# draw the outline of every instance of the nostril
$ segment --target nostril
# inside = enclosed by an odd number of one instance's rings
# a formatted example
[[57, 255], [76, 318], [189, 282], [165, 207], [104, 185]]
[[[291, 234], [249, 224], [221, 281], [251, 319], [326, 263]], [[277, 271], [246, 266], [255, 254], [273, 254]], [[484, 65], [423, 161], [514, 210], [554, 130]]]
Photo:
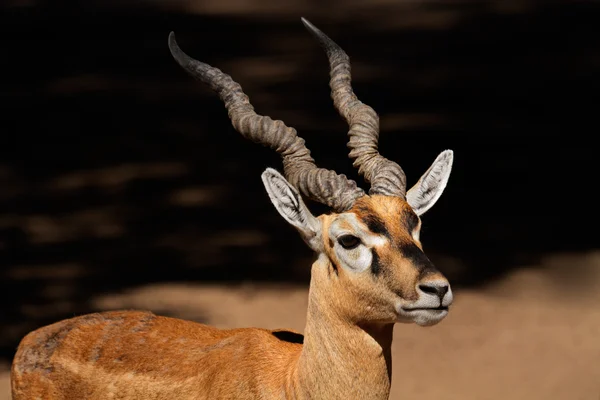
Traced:
[[423, 285], [425, 284], [420, 284], [419, 287], [420, 290], [426, 293], [433, 294], [437, 294], [437, 290], [435, 286]]
[[417, 287], [422, 291], [429, 294], [435, 295], [442, 299], [448, 291], [450, 286], [446, 285], [435, 285], [421, 284]]

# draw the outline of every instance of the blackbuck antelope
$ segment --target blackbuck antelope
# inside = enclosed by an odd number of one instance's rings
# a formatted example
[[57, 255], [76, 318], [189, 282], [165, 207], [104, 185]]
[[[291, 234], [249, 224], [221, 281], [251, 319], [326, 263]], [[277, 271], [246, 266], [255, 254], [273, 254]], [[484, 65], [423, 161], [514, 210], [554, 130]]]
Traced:
[[[125, 311], [90, 314], [62, 321], [30, 333], [21, 341], [12, 366], [12, 392], [14, 400], [51, 399], [137, 399], [325, 399], [387, 399], [390, 393], [392, 332], [395, 322], [415, 323], [422, 326], [434, 325], [447, 316], [453, 297], [448, 281], [432, 264], [423, 252], [419, 236], [420, 218], [439, 198], [448, 181], [454, 154], [449, 150], [442, 152], [413, 188], [407, 191], [402, 167], [378, 154], [378, 117], [373, 109], [359, 101], [352, 91], [349, 58], [340, 47], [304, 18], [303, 23], [324, 48], [329, 59], [332, 97], [336, 108], [349, 125], [349, 154], [359, 172], [371, 186], [368, 194], [343, 175], [318, 167], [296, 131], [283, 123], [257, 114], [239, 84], [219, 70], [189, 57], [179, 47], [172, 32], [169, 37], [169, 50], [182, 68], [215, 91], [224, 102], [235, 129], [246, 138], [270, 147], [282, 155], [284, 175], [268, 167], [261, 176], [273, 205], [285, 220], [297, 229], [303, 239], [318, 256], [312, 267], [305, 336], [290, 331], [253, 328], [223, 330], [193, 322], [158, 316], [149, 312]], [[311, 214], [301, 196], [323, 203], [331, 208], [331, 213], [316, 217]]]

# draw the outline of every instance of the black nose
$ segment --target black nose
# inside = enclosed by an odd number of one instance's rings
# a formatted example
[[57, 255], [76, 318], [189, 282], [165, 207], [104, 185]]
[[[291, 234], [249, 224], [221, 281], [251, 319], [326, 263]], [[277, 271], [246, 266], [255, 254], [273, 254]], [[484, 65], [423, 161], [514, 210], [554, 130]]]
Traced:
[[419, 289], [424, 292], [430, 294], [436, 295], [442, 300], [445, 295], [448, 291], [450, 287], [446, 284], [432, 283], [426, 283], [424, 284], [419, 284]]

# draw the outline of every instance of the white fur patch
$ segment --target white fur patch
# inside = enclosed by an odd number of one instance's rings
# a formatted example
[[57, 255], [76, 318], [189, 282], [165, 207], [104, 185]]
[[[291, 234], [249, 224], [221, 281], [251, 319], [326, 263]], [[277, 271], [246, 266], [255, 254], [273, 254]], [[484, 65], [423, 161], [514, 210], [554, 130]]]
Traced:
[[[355, 214], [351, 213], [342, 214], [331, 224], [329, 232], [330, 237], [334, 242], [334, 250], [343, 267], [354, 271], [361, 272], [369, 268], [372, 262], [372, 248], [384, 246], [388, 241], [387, 237], [370, 232], [357, 218]], [[344, 249], [337, 241], [340, 237], [349, 234], [358, 237], [361, 241], [360, 245], [353, 249]]]

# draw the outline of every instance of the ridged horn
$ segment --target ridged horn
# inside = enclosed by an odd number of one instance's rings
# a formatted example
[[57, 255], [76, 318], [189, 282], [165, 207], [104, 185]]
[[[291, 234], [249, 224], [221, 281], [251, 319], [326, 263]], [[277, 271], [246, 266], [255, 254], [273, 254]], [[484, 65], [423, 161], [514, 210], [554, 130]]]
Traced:
[[216, 68], [192, 58], [182, 51], [176, 41], [175, 36], [172, 31], [169, 36], [168, 43], [171, 54], [181, 67], [193, 77], [208, 85], [212, 90], [216, 92], [224, 103], [234, 127], [244, 137], [262, 145], [267, 146], [281, 154], [283, 161], [285, 178], [306, 197], [326, 205], [338, 212], [346, 211], [351, 208], [356, 199], [365, 195], [364, 191], [356, 186], [355, 182], [330, 170], [318, 168], [305, 145], [305, 141], [298, 136], [295, 129], [287, 126], [281, 120], [273, 120], [267, 116], [258, 115], [242, 90], [241, 86], [228, 75]]
[[380, 194], [405, 198], [406, 190], [406, 177], [401, 167], [396, 163], [387, 159], [379, 154], [378, 148], [379, 130], [379, 118], [376, 112], [369, 106], [361, 102], [354, 93], [351, 84], [351, 68], [349, 58], [342, 48], [306, 19], [302, 17], [302, 22], [311, 34], [316, 38], [327, 54], [330, 66], [330, 81], [331, 95], [336, 109], [349, 125], [349, 138], [350, 158], [354, 160], [353, 165], [359, 169], [359, 173], [372, 185], [368, 194]]

